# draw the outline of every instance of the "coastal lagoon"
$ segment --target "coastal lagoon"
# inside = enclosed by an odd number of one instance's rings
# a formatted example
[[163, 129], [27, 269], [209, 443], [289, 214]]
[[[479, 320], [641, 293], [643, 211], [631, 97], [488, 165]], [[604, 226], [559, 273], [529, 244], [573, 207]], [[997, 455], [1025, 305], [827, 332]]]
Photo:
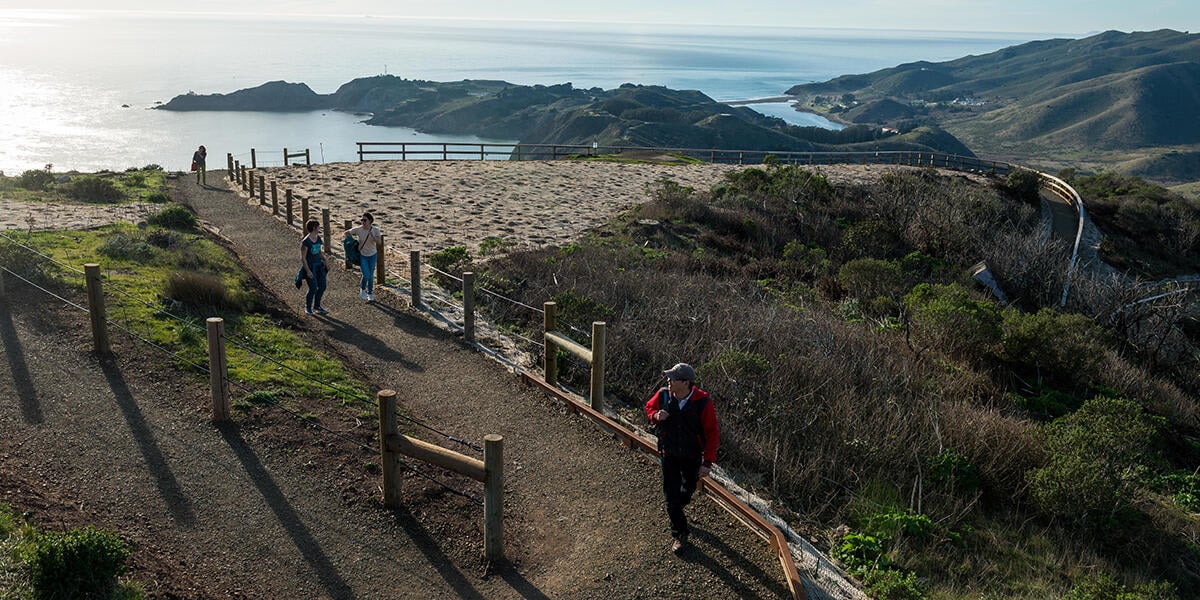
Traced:
[[[337, 17], [137, 14], [133, 13], [0, 11], [0, 169], [9, 174], [53, 163], [55, 170], [120, 169], [154, 163], [171, 170], [186, 169], [196, 145], [206, 144], [214, 168], [222, 168], [226, 152], [248, 163], [250, 148], [256, 148], [261, 164], [282, 164], [282, 148], [310, 151], [314, 162], [354, 161], [357, 141], [513, 142], [464, 136], [428, 135], [405, 128], [367, 126], [363, 116], [327, 111], [296, 113], [213, 112], [171, 112], [151, 109], [181, 93], [227, 93], [276, 80], [307, 83], [317, 93], [330, 93], [351, 79], [383, 74], [426, 80], [498, 79], [525, 85], [571, 83], [578, 88], [613, 88], [627, 82], [701, 91], [720, 102], [778, 96], [794, 84], [869, 71], [915, 60], [939, 61], [992, 51], [1047, 35], [730, 27], [683, 27], [659, 25], [455, 21], [343, 16]], [[822, 119], [778, 104], [752, 107], [800, 125], [833, 127]]]

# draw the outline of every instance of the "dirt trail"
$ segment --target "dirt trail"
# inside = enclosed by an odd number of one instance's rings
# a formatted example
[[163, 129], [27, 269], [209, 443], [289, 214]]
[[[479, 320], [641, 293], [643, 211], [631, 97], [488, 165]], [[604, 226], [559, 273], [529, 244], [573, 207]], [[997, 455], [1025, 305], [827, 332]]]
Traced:
[[[70, 526], [89, 523], [116, 530], [139, 544], [134, 564], [160, 582], [148, 587], [169, 597], [424, 598], [770, 598], [786, 596], [786, 583], [768, 545], [707, 500], [689, 507], [697, 520], [694, 549], [679, 558], [670, 553], [656, 466], [518, 382], [510, 372], [409, 312], [405, 300], [382, 293], [374, 306], [358, 300], [356, 276], [336, 269], [330, 274], [329, 317], [295, 317], [302, 334], [338, 353], [374, 388], [394, 388], [408, 414], [456, 436], [477, 441], [489, 432], [505, 435], [505, 540], [512, 567], [488, 572], [482, 561], [481, 508], [421, 478], [406, 477], [404, 510], [390, 511], [379, 506], [373, 455], [276, 411], [258, 411], [224, 428], [207, 423], [204, 382], [172, 371], [164, 354], [117, 334], [117, 359], [103, 364], [90, 355], [85, 315], [54, 305], [40, 293], [9, 283], [10, 300], [0, 312], [0, 340], [8, 360], [0, 365], [0, 383], [10, 400], [0, 412], [0, 501], [26, 507], [38, 517]], [[197, 187], [186, 178], [178, 180], [175, 199], [191, 206], [222, 235], [264, 285], [299, 315], [303, 296], [292, 287], [299, 234], [225, 189]], [[325, 426], [372, 445], [373, 423], [354, 421], [358, 408], [306, 406]], [[455, 487], [478, 493], [477, 484], [428, 470]], [[448, 446], [443, 439], [414, 430], [411, 434]]]

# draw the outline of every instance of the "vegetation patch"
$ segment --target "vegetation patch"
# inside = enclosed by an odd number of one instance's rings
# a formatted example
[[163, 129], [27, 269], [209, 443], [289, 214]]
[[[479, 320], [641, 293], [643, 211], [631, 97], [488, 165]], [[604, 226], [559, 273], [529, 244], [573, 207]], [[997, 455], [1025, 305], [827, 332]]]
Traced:
[[[1119, 581], [1166, 581], [1183, 597], [1200, 593], [1200, 585], [1188, 573], [1200, 570], [1200, 553], [1189, 542], [1200, 521], [1185, 508], [1191, 488], [1185, 479], [1160, 476], [1195, 470], [1197, 457], [1186, 441], [1200, 437], [1200, 377], [1190, 373], [1200, 337], [1188, 324], [1196, 312], [1175, 302], [1171, 311], [1123, 300], [1134, 288], [1076, 273], [1069, 307], [1060, 310], [1065, 249], [1041, 240], [1040, 212], [1019, 193], [1024, 182], [995, 180], [990, 186], [929, 170], [897, 169], [868, 186], [835, 186], [813, 169], [772, 164], [731, 174], [709, 192], [662, 181], [650, 201], [592, 234], [564, 247], [517, 251], [476, 264], [464, 251], [452, 256], [456, 269], [474, 270], [503, 293], [533, 307], [554, 299], [562, 322], [581, 330], [593, 319], [608, 325], [609, 399], [632, 413], [663, 368], [682, 359], [699, 367], [699, 384], [717, 398], [723, 433], [720, 461], [774, 497], [782, 511], [851, 531], [830, 537], [829, 547], [878, 597], [1061, 597], [1084, 572], [1097, 569]], [[541, 327], [541, 315], [507, 310], [490, 317], [527, 336]], [[1010, 300], [1004, 306], [970, 276], [977, 263], [985, 261]], [[562, 379], [582, 389], [585, 380]]]

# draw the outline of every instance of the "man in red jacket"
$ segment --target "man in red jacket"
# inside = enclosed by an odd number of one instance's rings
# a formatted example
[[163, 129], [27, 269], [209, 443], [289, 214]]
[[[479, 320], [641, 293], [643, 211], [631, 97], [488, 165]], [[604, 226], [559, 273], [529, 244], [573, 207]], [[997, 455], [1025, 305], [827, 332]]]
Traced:
[[645, 411], [650, 422], [657, 429], [658, 447], [661, 456], [663, 488], [673, 541], [672, 551], [678, 553], [687, 545], [689, 528], [683, 509], [690, 501], [700, 478], [707, 476], [716, 456], [719, 440], [719, 431], [714, 407], [709, 394], [695, 386], [695, 369], [686, 363], [678, 363], [664, 373], [668, 380], [668, 386], [659, 390], [645, 405]]

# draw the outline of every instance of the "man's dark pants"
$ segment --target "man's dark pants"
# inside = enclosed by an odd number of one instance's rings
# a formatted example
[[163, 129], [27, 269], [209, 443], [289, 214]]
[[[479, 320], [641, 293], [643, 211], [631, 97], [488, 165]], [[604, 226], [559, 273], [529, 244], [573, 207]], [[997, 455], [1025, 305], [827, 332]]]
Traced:
[[696, 489], [699, 478], [699, 471], [702, 461], [702, 456], [688, 457], [681, 457], [665, 455], [662, 458], [662, 480], [668, 515], [670, 519], [672, 536], [678, 538], [689, 535], [689, 529], [686, 517], [684, 513], [684, 506], [689, 502]]

